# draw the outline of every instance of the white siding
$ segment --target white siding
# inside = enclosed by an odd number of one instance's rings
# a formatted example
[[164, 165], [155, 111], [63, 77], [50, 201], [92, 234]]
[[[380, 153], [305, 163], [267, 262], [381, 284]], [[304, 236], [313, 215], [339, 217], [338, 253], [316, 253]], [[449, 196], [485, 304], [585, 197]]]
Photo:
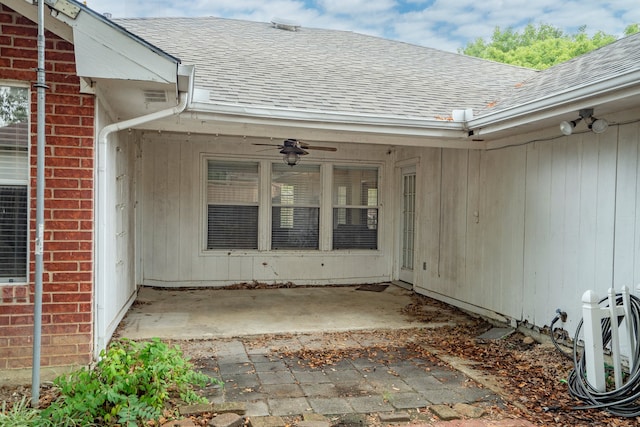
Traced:
[[572, 331], [580, 320], [581, 295], [590, 288], [604, 296], [609, 287], [634, 286], [639, 282], [640, 227], [639, 124], [612, 126], [601, 135], [588, 132], [541, 142], [535, 142], [494, 150], [448, 150], [430, 149], [402, 152], [406, 156], [420, 156], [422, 171], [418, 185], [424, 189], [418, 202], [421, 213], [416, 265], [428, 264], [427, 271], [418, 270], [415, 286], [418, 291], [484, 313], [492, 313], [537, 326], [548, 325], [558, 307], [569, 313], [568, 329]]
[[[206, 227], [204, 197], [204, 155], [240, 159], [256, 155], [255, 159], [265, 159], [268, 154], [277, 153], [277, 149], [254, 146], [242, 138], [222, 138], [148, 133], [143, 136], [142, 150], [143, 178], [141, 184], [143, 284], [157, 286], [219, 286], [247, 282], [314, 284], [341, 284], [375, 282], [391, 279], [392, 252], [390, 246], [383, 243], [391, 241], [393, 217], [392, 209], [381, 208], [379, 243], [380, 250], [374, 251], [206, 251], [204, 234]], [[366, 150], [341, 146], [338, 151], [339, 159], [352, 159], [351, 164], [371, 164], [380, 166], [382, 175], [389, 160], [386, 147], [374, 147]], [[302, 160], [307, 163], [328, 162], [327, 156], [337, 156], [332, 153], [314, 151]], [[381, 203], [387, 197], [392, 181], [380, 187]], [[280, 156], [268, 158], [280, 163]], [[267, 143], [271, 141], [262, 139], [254, 142]]]

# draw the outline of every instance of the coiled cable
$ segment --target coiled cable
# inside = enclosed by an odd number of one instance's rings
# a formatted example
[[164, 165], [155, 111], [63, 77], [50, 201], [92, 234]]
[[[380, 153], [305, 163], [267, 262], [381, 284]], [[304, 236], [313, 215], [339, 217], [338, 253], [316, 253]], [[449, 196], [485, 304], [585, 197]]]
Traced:
[[[640, 329], [640, 299], [630, 294], [630, 318], [633, 335], [637, 337], [634, 348], [630, 349], [634, 356], [635, 364], [631, 368], [625, 383], [620, 388], [602, 392], [594, 389], [586, 378], [586, 366], [584, 358], [584, 350], [579, 347], [579, 337], [583, 324], [582, 318], [576, 329], [573, 346], [573, 359], [574, 367], [569, 374], [568, 383], [570, 395], [587, 403], [584, 405], [575, 407], [574, 409], [598, 409], [605, 410], [616, 416], [629, 418], [640, 416], [640, 338], [638, 334]], [[601, 319], [603, 346], [604, 350], [611, 342], [612, 336], [611, 321], [609, 317]], [[557, 320], [557, 315], [551, 326], [551, 337], [554, 344], [564, 355], [568, 354], [561, 350], [554, 337], [553, 330], [553, 325]], [[622, 301], [622, 294], [616, 294], [616, 304], [620, 305]], [[600, 303], [606, 302], [609, 298], [603, 298]], [[620, 316], [618, 320], [618, 326], [622, 320]]]

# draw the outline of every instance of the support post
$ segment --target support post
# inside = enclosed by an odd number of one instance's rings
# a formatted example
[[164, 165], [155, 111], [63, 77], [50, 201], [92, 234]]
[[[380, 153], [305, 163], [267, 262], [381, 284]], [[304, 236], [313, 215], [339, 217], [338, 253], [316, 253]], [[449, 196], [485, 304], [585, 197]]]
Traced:
[[593, 389], [599, 392], [606, 392], [606, 385], [604, 371], [603, 367], [604, 363], [603, 347], [601, 323], [601, 312], [599, 304], [599, 298], [594, 291], [588, 290], [583, 294], [582, 301], [584, 340], [584, 354], [587, 380]]

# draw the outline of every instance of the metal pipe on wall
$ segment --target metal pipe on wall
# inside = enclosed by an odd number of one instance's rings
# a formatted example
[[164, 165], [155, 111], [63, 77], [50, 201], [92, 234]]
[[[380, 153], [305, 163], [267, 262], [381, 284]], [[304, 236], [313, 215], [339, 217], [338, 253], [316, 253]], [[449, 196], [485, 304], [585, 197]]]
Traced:
[[32, 396], [31, 403], [32, 407], [37, 407], [39, 402], [40, 386], [41, 343], [42, 327], [42, 301], [43, 285], [42, 281], [43, 271], [44, 221], [44, 189], [45, 181], [44, 176], [45, 138], [45, 91], [47, 87], [45, 81], [45, 47], [44, 24], [44, 0], [38, 0], [38, 27], [37, 44], [38, 54], [37, 81], [35, 85], [37, 89], [37, 157], [36, 200], [36, 227], [35, 250], [35, 274], [33, 352], [32, 367]]

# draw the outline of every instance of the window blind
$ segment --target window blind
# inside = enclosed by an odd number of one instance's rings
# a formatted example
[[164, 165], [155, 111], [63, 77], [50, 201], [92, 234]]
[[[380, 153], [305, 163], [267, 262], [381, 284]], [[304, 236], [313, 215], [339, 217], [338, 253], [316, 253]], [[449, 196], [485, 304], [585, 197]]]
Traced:
[[319, 249], [319, 216], [320, 194], [320, 165], [297, 165], [293, 167], [283, 164], [272, 164], [272, 182], [271, 186], [272, 206], [272, 237], [271, 245], [272, 249]]
[[335, 166], [333, 172], [333, 249], [377, 249], [378, 239], [377, 233], [378, 215], [378, 169], [370, 167], [345, 167]]
[[252, 162], [222, 161], [208, 160], [207, 165], [207, 249], [258, 249], [258, 187], [259, 174], [258, 163]]
[[27, 278], [28, 203], [28, 188], [29, 172], [28, 149], [29, 136], [28, 119], [28, 88], [22, 87], [0, 86], [0, 283], [26, 282]]

